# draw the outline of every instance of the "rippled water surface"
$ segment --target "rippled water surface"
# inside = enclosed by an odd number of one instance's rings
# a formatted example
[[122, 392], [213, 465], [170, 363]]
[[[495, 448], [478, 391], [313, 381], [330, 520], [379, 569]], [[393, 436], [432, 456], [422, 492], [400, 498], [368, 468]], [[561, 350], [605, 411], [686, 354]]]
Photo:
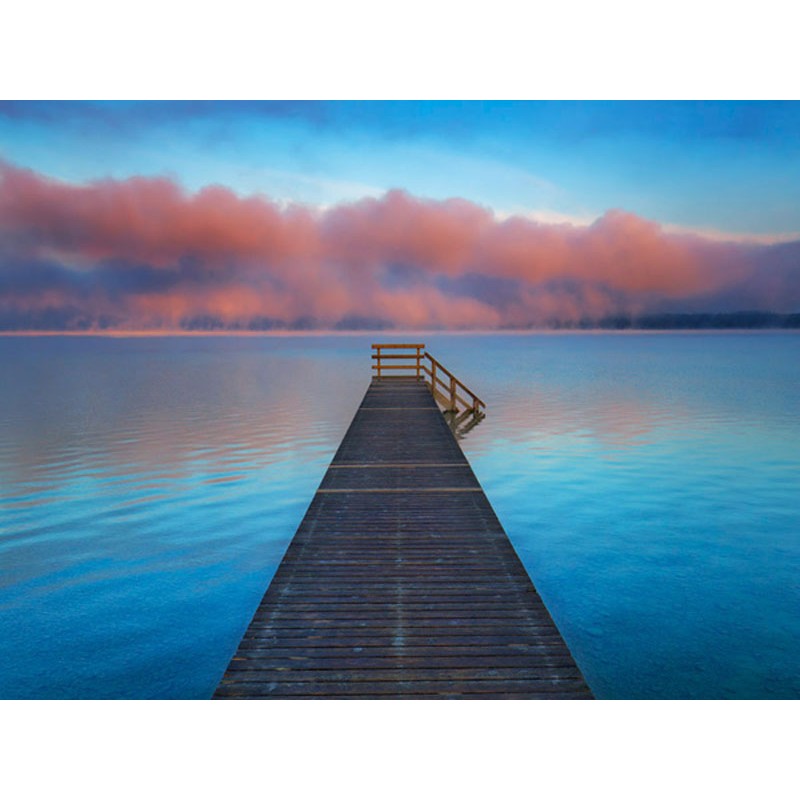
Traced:
[[[95, 337], [4, 337], [0, 345], [0, 697], [208, 697], [214, 690], [369, 382], [369, 336], [109, 338]], [[489, 416], [461, 442], [509, 535], [598, 697], [800, 697], [800, 336], [789, 334], [680, 334], [427, 335], [429, 349], [487, 401]]]

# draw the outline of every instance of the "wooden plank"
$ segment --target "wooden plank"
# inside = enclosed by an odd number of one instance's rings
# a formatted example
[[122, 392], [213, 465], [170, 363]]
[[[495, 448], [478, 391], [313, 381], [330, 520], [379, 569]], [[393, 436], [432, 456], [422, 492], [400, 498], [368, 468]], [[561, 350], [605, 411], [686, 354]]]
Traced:
[[[410, 691], [401, 695], [394, 696], [362, 691], [358, 691], [348, 695], [346, 699], [362, 700], [424, 700], [439, 699], [444, 700], [453, 699], [488, 700], [517, 700], [532, 699], [530, 694], [505, 691], [499, 692], [486, 692], [476, 695], [463, 695], [440, 692], [433, 694], [426, 694]], [[332, 694], [312, 695], [300, 691], [292, 693], [285, 693], [278, 699], [287, 700], [328, 700], [345, 699]], [[252, 700], [251, 696], [245, 693], [220, 689], [215, 699], [223, 699], [231, 701]], [[591, 695], [579, 696], [572, 693], [560, 693], [555, 692], [548, 694], [547, 699], [559, 700], [564, 699], [573, 700], [577, 699], [586, 700], [593, 699]]]
[[427, 668], [421, 668], [402, 665], [398, 668], [383, 668], [361, 669], [357, 668], [358, 659], [354, 659], [342, 669], [305, 669], [302, 665], [265, 669], [250, 663], [232, 662], [228, 672], [230, 680], [270, 684], [275, 683], [311, 683], [322, 686], [329, 684], [356, 684], [360, 682], [401, 683], [442, 680], [442, 673], [446, 670], [448, 682], [473, 682], [546, 681], [564, 688], [564, 684], [574, 683], [582, 678], [576, 666], [542, 667], [527, 666], [505, 667], [484, 666], [472, 667], [455, 667], [451, 665]]
[[453, 468], [451, 467], [469, 468], [468, 463], [452, 462], [437, 463], [433, 462], [423, 462], [419, 463], [367, 463], [363, 464], [353, 463], [347, 463], [331, 464], [328, 469], [330, 470], [343, 469], [374, 469], [397, 468], [412, 469], [437, 467]]
[[[442, 414], [431, 414], [436, 402], [424, 380], [383, 378], [372, 383], [216, 691], [215, 698], [472, 698], [591, 699], [590, 689], [501, 526]], [[375, 414], [389, 407], [394, 413]]]
[[[534, 651], [512, 652], [509, 648], [501, 649], [484, 646], [441, 648], [432, 647], [398, 648], [386, 647], [334, 648], [307, 647], [303, 653], [298, 655], [295, 648], [263, 647], [250, 647], [236, 654], [230, 666], [248, 663], [260, 663], [262, 659], [269, 658], [271, 667], [286, 668], [305, 663], [316, 665], [321, 668], [339, 669], [352, 666], [354, 659], [358, 669], [375, 668], [390, 665], [396, 668], [403, 666], [421, 666], [443, 668], [460, 665], [465, 667], [488, 666], [538, 666], [542, 662], [541, 654]], [[567, 652], [562, 655], [548, 655], [547, 662], [570, 667], [574, 664]]]
[[219, 698], [239, 696], [245, 698], [293, 697], [330, 698], [336, 697], [401, 699], [406, 696], [417, 696], [428, 698], [478, 699], [482, 694], [497, 698], [552, 699], [591, 699], [591, 693], [583, 679], [560, 679], [492, 680], [455, 681], [446, 677], [440, 680], [418, 681], [374, 681], [331, 683], [297, 682], [254, 682], [237, 680], [235, 676], [223, 679], [215, 695]]

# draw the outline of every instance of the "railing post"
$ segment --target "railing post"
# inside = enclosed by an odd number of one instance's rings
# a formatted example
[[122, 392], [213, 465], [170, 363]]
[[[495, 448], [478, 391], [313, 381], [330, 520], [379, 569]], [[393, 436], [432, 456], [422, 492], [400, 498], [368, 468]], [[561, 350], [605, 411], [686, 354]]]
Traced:
[[419, 345], [416, 349], [416, 377], [419, 381], [421, 374], [420, 370], [421, 368], [421, 353]]
[[436, 361], [430, 358], [431, 368], [431, 388], [435, 395], [437, 377], [436, 366]]
[[381, 347], [379, 344], [377, 347], [377, 378], [380, 379], [381, 377]]
[[455, 411], [457, 410], [456, 391], [456, 385], [455, 378], [451, 376], [450, 381], [450, 410]]

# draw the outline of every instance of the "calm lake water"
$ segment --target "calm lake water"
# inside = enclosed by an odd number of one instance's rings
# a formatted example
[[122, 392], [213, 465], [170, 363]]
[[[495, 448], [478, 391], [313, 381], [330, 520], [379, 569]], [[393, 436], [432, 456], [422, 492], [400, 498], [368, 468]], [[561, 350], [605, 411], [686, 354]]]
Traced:
[[[0, 337], [0, 698], [202, 698], [211, 696], [369, 383], [370, 341], [391, 341], [395, 336], [147, 337]], [[489, 415], [461, 441], [474, 470], [593, 690], [600, 698], [800, 698], [800, 335], [787, 333], [653, 334], [427, 335], [419, 339], [487, 402]]]

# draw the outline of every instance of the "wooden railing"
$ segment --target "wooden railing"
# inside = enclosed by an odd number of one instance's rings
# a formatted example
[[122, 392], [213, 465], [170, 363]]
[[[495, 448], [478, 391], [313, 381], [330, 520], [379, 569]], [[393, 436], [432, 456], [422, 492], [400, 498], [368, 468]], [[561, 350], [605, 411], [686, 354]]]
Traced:
[[[443, 406], [445, 411], [458, 415], [458, 425], [471, 414], [482, 418], [486, 405], [482, 400], [429, 353], [424, 350], [425, 344], [372, 344], [374, 378], [379, 379], [402, 378], [415, 377], [419, 380], [425, 380], [436, 400]], [[392, 374], [386, 375], [387, 370]]]
[[[373, 364], [373, 370], [377, 370], [376, 378], [380, 379], [390, 377], [409, 377], [414, 373], [417, 378], [421, 378], [422, 362], [422, 352], [425, 346], [424, 344], [372, 344], [372, 349], [377, 352], [372, 354]], [[396, 375], [384, 375], [388, 371], [403, 371], [404, 374]], [[388, 354], [381, 352], [384, 350], [391, 350]], [[410, 352], [396, 352], [404, 349]], [[383, 363], [390, 360], [389, 364]]]
[[[481, 409], [486, 407], [485, 403], [430, 354], [425, 351], [424, 356], [429, 361], [430, 367], [423, 365], [422, 370], [431, 378], [428, 382], [434, 397], [450, 411], [468, 410], [476, 414], [481, 413]], [[468, 397], [464, 398], [459, 390]], [[446, 376], [446, 381], [440, 376]], [[459, 410], [459, 403], [463, 408]]]

